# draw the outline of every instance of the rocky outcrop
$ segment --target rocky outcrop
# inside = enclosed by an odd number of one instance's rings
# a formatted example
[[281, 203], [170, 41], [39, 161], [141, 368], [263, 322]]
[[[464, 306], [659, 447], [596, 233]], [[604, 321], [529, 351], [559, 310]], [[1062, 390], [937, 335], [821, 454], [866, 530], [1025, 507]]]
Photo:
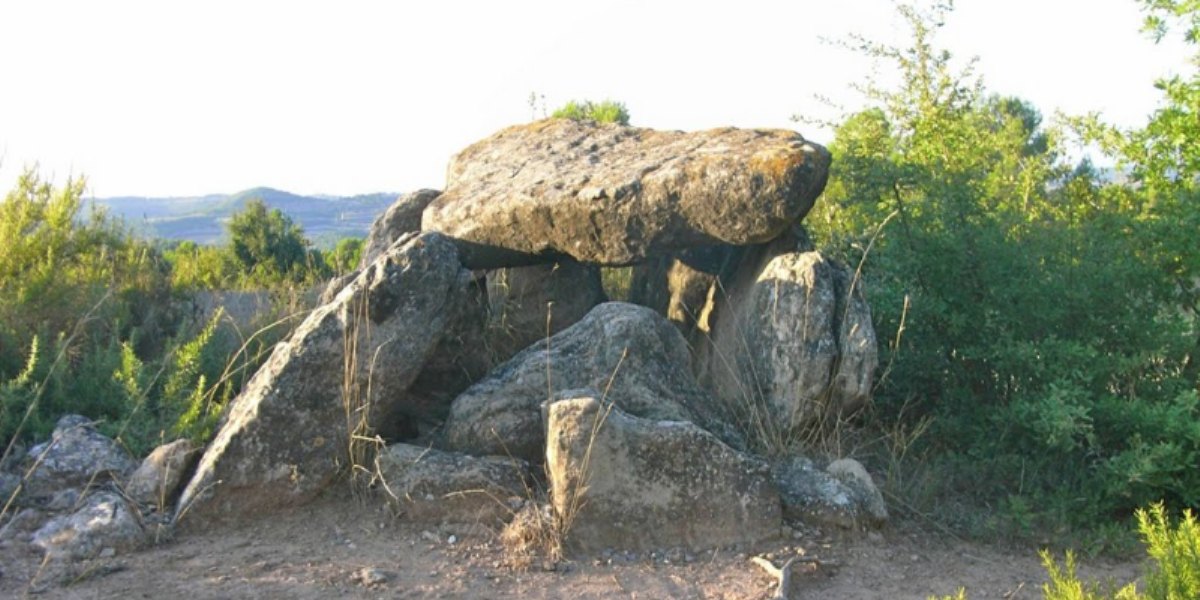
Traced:
[[831, 526], [848, 530], [880, 526], [888, 520], [888, 513], [881, 495], [863, 466], [853, 459], [840, 459], [832, 463], [824, 470], [818, 469], [809, 458], [794, 456], [776, 462], [771, 469], [773, 479], [780, 492], [784, 517], [792, 521], [799, 521], [821, 526]]
[[[699, 549], [753, 543], [779, 535], [782, 523], [780, 501], [765, 463], [731, 449], [715, 437], [690, 422], [645, 420], [629, 415], [606, 400], [588, 397], [557, 401], [548, 407], [546, 458], [552, 503], [559, 519], [566, 526], [565, 539], [569, 548], [588, 553], [610, 548], [636, 551], [676, 547]], [[619, 401], [620, 393], [613, 393], [608, 400]]]
[[112, 481], [123, 482], [128, 474], [136, 468], [137, 464], [116, 442], [97, 431], [92, 420], [79, 415], [66, 415], [59, 419], [49, 441], [37, 445], [30, 449], [25, 459], [33, 468], [22, 489], [23, 494], [32, 497], [48, 497], [65, 488], [80, 488], [102, 484]]
[[542, 343], [527, 348], [455, 399], [444, 429], [442, 443], [446, 448], [476, 455], [504, 455], [541, 463], [545, 442], [539, 406], [561, 390], [589, 387], [603, 391], [627, 413], [652, 419], [696, 422], [738, 443], [736, 436], [713, 409], [712, 399], [699, 388], [688, 367], [688, 351], [682, 336], [670, 323], [646, 307], [612, 301], [595, 307], [584, 319]]
[[709, 383], [726, 405], [742, 411], [752, 406], [780, 432], [818, 419], [854, 413], [868, 401], [877, 358], [875, 334], [861, 286], [844, 267], [813, 251], [794, 251], [795, 240], [784, 240], [744, 253], [728, 279], [713, 289], [713, 315], [709, 317], [710, 336], [697, 353], [697, 369], [703, 382]]
[[199, 458], [199, 453], [190, 440], [180, 439], [158, 447], [148, 455], [130, 477], [124, 489], [125, 493], [133, 500], [142, 504], [163, 507], [173, 502], [183, 483], [184, 479]]
[[405, 444], [392, 444], [378, 456], [380, 486], [397, 515], [406, 521], [434, 524], [448, 523], [498, 526], [510, 520], [524, 498], [531, 494], [531, 486], [526, 480], [528, 465], [523, 461], [502, 457], [476, 457]]
[[382, 214], [372, 224], [363, 246], [359, 268], [366, 268], [382, 255], [399, 239], [404, 235], [421, 231], [422, 212], [441, 192], [437, 190], [422, 189], [417, 191], [403, 194]]
[[496, 268], [551, 261], [562, 256], [604, 265], [629, 265], [672, 250], [708, 244], [755, 244], [770, 241], [806, 214], [825, 184], [830, 154], [791, 131], [720, 129], [689, 133], [551, 119], [505, 129], [463, 150], [451, 160], [446, 190], [424, 210], [422, 229], [443, 232], [457, 241], [464, 264], [471, 268]]
[[327, 304], [313, 311], [285, 343], [281, 343], [232, 404], [218, 433], [202, 457], [196, 473], [183, 493], [178, 515], [193, 522], [247, 515], [306, 501], [331, 482], [350, 460], [345, 454], [350, 433], [370, 422], [370, 407], [386, 406], [400, 397], [417, 376], [446, 328], [446, 312], [469, 274], [461, 270], [454, 247], [440, 234], [423, 234], [395, 244]]

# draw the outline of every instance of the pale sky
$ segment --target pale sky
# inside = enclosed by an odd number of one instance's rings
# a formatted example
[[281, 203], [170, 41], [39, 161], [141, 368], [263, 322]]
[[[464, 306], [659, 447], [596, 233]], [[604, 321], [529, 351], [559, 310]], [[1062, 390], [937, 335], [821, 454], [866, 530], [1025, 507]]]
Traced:
[[[823, 42], [855, 32], [892, 43], [906, 41], [890, 0], [739, 0], [735, 2], [626, 0], [416, 1], [256, 1], [0, 0], [0, 194], [8, 190], [23, 167], [39, 163], [42, 173], [60, 182], [70, 174], [88, 176], [90, 196], [226, 194], [261, 185], [302, 193], [355, 194], [442, 186], [449, 156], [504, 126], [530, 120], [529, 93], [543, 94], [550, 109], [572, 98], [617, 99], [628, 105], [635, 126], [689, 130], [723, 126], [792, 128], [821, 143], [832, 133], [789, 120], [796, 113], [831, 119], [839, 114], [814, 97], [823, 94], [851, 110], [863, 101], [848, 88], [872, 74], [872, 62]], [[938, 42], [961, 58], [975, 56], [989, 90], [1030, 99], [1044, 114], [1101, 111], [1110, 122], [1137, 127], [1157, 105], [1156, 77], [1187, 71], [1187, 51], [1179, 43], [1156, 46], [1139, 32], [1141, 14], [1136, 0], [960, 0]]]

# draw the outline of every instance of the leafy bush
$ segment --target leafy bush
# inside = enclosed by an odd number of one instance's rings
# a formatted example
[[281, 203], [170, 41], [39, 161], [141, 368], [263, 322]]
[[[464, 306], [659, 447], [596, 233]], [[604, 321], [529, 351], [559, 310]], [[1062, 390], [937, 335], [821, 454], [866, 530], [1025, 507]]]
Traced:
[[133, 238], [123, 227], [95, 209], [86, 216], [82, 214], [84, 181], [74, 179], [58, 190], [28, 170], [0, 205], [0, 298], [0, 381], [8, 381], [0, 414], [0, 440], [8, 441], [23, 426], [24, 437], [44, 437], [58, 417], [69, 411], [112, 423], [122, 415], [121, 393], [111, 374], [120, 365], [123, 342], [144, 355], [160, 352], [175, 319], [172, 314], [167, 265], [152, 247]]
[[200, 290], [264, 290], [292, 286], [311, 287], [345, 269], [353, 269], [361, 252], [362, 240], [344, 239], [328, 255], [312, 247], [301, 227], [279, 209], [269, 209], [261, 200], [252, 198], [242, 210], [233, 214], [228, 224], [229, 244], [222, 246], [206, 246], [184, 241], [164, 250], [164, 256], [170, 263], [175, 290], [189, 292]]
[[[1007, 508], [993, 526], [1032, 535], [1066, 524], [1087, 527], [1161, 498], [1176, 508], [1200, 503], [1200, 407], [1196, 366], [1200, 328], [1196, 313], [1194, 243], [1181, 241], [1179, 224], [1200, 220], [1194, 175], [1137, 187], [1104, 181], [1087, 162], [1072, 166], [1063, 159], [1063, 131], [1042, 126], [1038, 111], [1023, 101], [989, 94], [972, 72], [952, 69], [949, 54], [933, 47], [933, 36], [946, 14], [901, 7], [914, 34], [910, 48], [895, 48], [862, 41], [860, 49], [896, 65], [902, 76], [898, 89], [867, 87], [875, 106], [844, 119], [830, 148], [835, 157], [825, 197], [805, 222], [828, 252], [856, 265], [881, 226], [864, 271], [878, 331], [897, 334], [885, 352], [888, 376], [878, 388], [875, 413], [885, 430], [928, 419], [932, 424], [916, 451], [937, 475], [938, 495], [962, 497]], [[1165, 193], [1193, 200], [1164, 202]]]
[[[231, 251], [185, 243], [163, 254], [99, 212], [82, 215], [83, 181], [71, 181], [59, 190], [27, 171], [0, 207], [0, 290], [0, 443], [45, 439], [61, 415], [74, 412], [99, 421], [101, 429], [140, 455], [168, 436], [206, 440], [221, 410], [287, 330], [281, 324], [246, 339], [218, 314], [196, 332], [179, 309], [179, 290], [243, 285], [259, 276], [279, 283], [286, 277], [314, 278], [327, 267], [320, 256], [320, 270], [292, 265], [279, 272], [280, 261], [244, 272]], [[296, 237], [300, 232], [285, 217], [266, 215], [269, 232], [243, 232], [247, 238]], [[299, 256], [306, 262], [313, 259], [301, 245]], [[256, 250], [274, 252], [269, 243]]]
[[574, 120], [590, 120], [599, 123], [615, 123], [628, 126], [630, 117], [627, 109], [623, 103], [607, 100], [599, 102], [586, 101], [578, 102], [573, 100], [552, 112], [552, 118], [564, 118]]

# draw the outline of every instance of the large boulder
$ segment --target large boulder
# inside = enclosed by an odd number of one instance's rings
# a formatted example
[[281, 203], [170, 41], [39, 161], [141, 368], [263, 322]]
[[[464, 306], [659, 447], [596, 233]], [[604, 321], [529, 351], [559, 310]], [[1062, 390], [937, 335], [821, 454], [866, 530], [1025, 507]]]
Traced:
[[359, 268], [365, 268], [388, 250], [402, 235], [421, 231], [422, 212], [441, 192], [437, 190], [422, 189], [417, 191], [403, 194], [382, 214], [372, 224], [363, 246]]
[[464, 263], [471, 268], [493, 268], [539, 263], [567, 255], [579, 261], [609, 265], [630, 265], [671, 250], [707, 244], [756, 244], [771, 240], [806, 214], [825, 185], [830, 154], [792, 131], [720, 129], [689, 133], [551, 119], [508, 128], [459, 152], [449, 165], [447, 189], [425, 209], [421, 228], [445, 233], [458, 242]]
[[701, 380], [713, 388], [722, 401], [744, 417], [758, 419], [749, 426], [781, 433], [818, 420], [853, 413], [869, 401], [874, 371], [878, 364], [875, 334], [861, 285], [846, 268], [814, 251], [797, 251], [794, 240], [782, 240], [745, 252], [729, 278], [713, 290], [714, 314], [709, 317], [710, 336], [697, 349], [697, 370]]
[[449, 449], [477, 455], [507, 455], [537, 463], [543, 459], [544, 437], [540, 407], [560, 390], [590, 388], [605, 391], [622, 409], [637, 416], [662, 420], [691, 421], [718, 432], [737, 445], [738, 441], [713, 408], [711, 397], [700, 389], [690, 371], [688, 350], [682, 336], [670, 323], [650, 309], [626, 303], [612, 302], [598, 305], [580, 321], [544, 342], [527, 348], [467, 390], [454, 401], [444, 429], [442, 444]]
[[380, 485], [394, 511], [406, 521], [434, 524], [452, 523], [498, 526], [510, 520], [521, 500], [531, 495], [531, 486], [526, 480], [528, 466], [526, 462], [505, 457], [477, 457], [406, 444], [392, 444], [379, 454], [378, 460]]
[[351, 432], [368, 433], [372, 409], [402, 399], [446, 329], [447, 306], [453, 305], [468, 273], [460, 269], [454, 245], [438, 234], [424, 234], [399, 241], [367, 268], [330, 303], [315, 309], [285, 343], [281, 343], [234, 401], [181, 498], [179, 515], [192, 521], [248, 515], [307, 501], [332, 481], [352, 460], [347, 454]]
[[[731, 449], [715, 437], [689, 422], [646, 420], [629, 415], [604, 398], [588, 397], [557, 401], [548, 407], [546, 461], [552, 502], [569, 548], [590, 553], [610, 548], [637, 551], [677, 547], [699, 549], [753, 543], [779, 535], [782, 523], [780, 499], [764, 462]], [[619, 393], [608, 400], [619, 400]]]
[[565, 259], [555, 263], [493, 270], [487, 274], [487, 293], [489, 308], [487, 340], [489, 349], [497, 363], [505, 361], [532, 344], [555, 334], [580, 320], [597, 305], [606, 300], [598, 268]]
[[59, 419], [49, 441], [33, 446], [25, 459], [33, 468], [22, 489], [23, 493], [31, 497], [48, 497], [65, 488], [75, 488], [106, 483], [110, 481], [124, 482], [126, 476], [136, 468], [137, 464], [116, 442], [97, 431], [92, 420], [79, 415], [66, 415]]

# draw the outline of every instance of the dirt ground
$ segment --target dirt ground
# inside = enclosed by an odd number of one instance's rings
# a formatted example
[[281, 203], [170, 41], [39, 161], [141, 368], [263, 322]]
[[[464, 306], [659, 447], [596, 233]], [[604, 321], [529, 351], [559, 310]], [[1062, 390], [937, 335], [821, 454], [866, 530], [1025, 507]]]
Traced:
[[[512, 567], [494, 532], [422, 528], [393, 519], [381, 509], [346, 498], [329, 498], [315, 505], [244, 526], [183, 533], [153, 548], [63, 567], [41, 567], [39, 557], [26, 544], [12, 543], [0, 548], [0, 597], [199, 599], [284, 598], [307, 599], [342, 598], [491, 598], [766, 599], [772, 594], [775, 581], [747, 560], [753, 554], [767, 554], [778, 564], [788, 557], [800, 555], [820, 560], [819, 568], [810, 562], [796, 567], [790, 597], [848, 599], [917, 598], [954, 593], [961, 585], [972, 598], [1038, 599], [1044, 575], [1034, 550], [1016, 551], [969, 543], [924, 531], [915, 523], [898, 522], [879, 533], [830, 536], [816, 529], [794, 532], [792, 538], [746, 551], [734, 549], [688, 554], [678, 551], [653, 556], [611, 555], [552, 564], [539, 562], [524, 570]], [[1087, 580], [1128, 582], [1138, 575], [1139, 564], [1087, 561], [1080, 573]]]

